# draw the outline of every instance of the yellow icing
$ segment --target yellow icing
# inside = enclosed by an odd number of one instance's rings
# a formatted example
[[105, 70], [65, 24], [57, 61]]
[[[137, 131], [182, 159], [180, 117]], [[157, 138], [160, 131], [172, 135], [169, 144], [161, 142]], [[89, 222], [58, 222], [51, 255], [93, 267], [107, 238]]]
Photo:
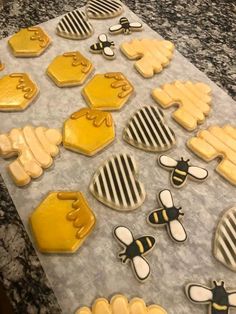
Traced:
[[95, 154], [113, 141], [115, 137], [115, 130], [113, 121], [112, 117], [110, 113], [100, 111], [87, 108], [83, 108], [77, 112], [73, 113], [69, 119], [65, 121], [64, 125], [63, 136], [63, 144], [66, 148], [86, 155], [91, 156]]
[[42, 54], [47, 48], [50, 44], [51, 40], [47, 34], [46, 34], [42, 28], [38, 27], [32, 27], [30, 28], [22, 29], [17, 33], [12, 36], [8, 41], [8, 43], [12, 50], [13, 54], [17, 57], [36, 57]]
[[39, 91], [37, 86], [26, 73], [11, 73], [13, 74], [3, 76], [0, 80], [0, 111], [18, 111], [26, 109], [36, 97]]
[[5, 66], [4, 65], [1, 61], [0, 59], [0, 71], [4, 70]]
[[92, 63], [79, 52], [75, 51], [76, 52], [68, 52], [56, 57], [47, 68], [47, 73], [50, 78], [54, 81], [57, 86], [61, 87], [66, 86], [70, 86], [81, 85], [92, 71], [93, 67]]
[[117, 110], [121, 109], [126, 102], [134, 91], [134, 89], [132, 85], [123, 74], [118, 72], [113, 72], [115, 73], [97, 74], [86, 84], [82, 91], [82, 94], [90, 107], [95, 109], [108, 110]]
[[81, 192], [51, 192], [34, 211], [30, 217], [30, 223], [39, 251], [47, 253], [67, 253], [75, 252], [83, 243], [92, 231], [96, 222], [95, 216], [86, 201], [86, 200]]

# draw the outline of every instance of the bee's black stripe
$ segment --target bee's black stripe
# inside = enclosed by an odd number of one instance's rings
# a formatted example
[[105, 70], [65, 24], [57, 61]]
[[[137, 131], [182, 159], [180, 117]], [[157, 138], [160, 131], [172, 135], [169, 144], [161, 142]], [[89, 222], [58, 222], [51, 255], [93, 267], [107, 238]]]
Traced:
[[134, 172], [135, 168], [133, 159], [129, 155], [125, 154], [118, 154], [120, 155], [115, 155], [109, 158], [102, 167], [99, 168], [95, 174], [90, 187], [91, 192], [101, 201], [109, 204], [114, 206], [111, 207], [123, 209], [136, 207], [144, 198], [145, 193], [142, 188], [140, 184], [134, 177]]
[[172, 147], [175, 142], [175, 136], [173, 131], [167, 125], [164, 120], [163, 114], [158, 108], [151, 106], [145, 106], [136, 112], [129, 122], [127, 126], [124, 131], [124, 139], [131, 144], [137, 147], [152, 151], [161, 151], [166, 150]]
[[116, 15], [118, 15], [122, 10], [122, 5], [120, 2], [113, 0], [90, 0], [87, 6], [87, 12], [90, 18], [91, 17], [97, 18], [110, 17]]
[[84, 13], [77, 9], [75, 10], [70, 12], [63, 16], [61, 20], [59, 22], [57, 28], [57, 32], [62, 36], [74, 38], [76, 39], [80, 39], [89, 37], [93, 32], [93, 28], [91, 24], [88, 21]]

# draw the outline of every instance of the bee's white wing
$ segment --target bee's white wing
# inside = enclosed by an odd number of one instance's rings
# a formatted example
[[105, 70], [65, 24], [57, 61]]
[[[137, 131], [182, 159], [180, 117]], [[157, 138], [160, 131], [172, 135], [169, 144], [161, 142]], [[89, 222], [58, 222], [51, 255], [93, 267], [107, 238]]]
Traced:
[[113, 57], [114, 55], [114, 54], [113, 50], [109, 47], [105, 47], [104, 50], [103, 49], [105, 55], [109, 57]]
[[189, 174], [193, 177], [199, 180], [203, 180], [207, 178], [208, 174], [208, 171], [206, 169], [194, 166], [190, 166], [188, 169], [188, 174]]
[[187, 237], [187, 234], [182, 224], [179, 220], [173, 220], [169, 222], [168, 226], [168, 230], [170, 235], [172, 239], [178, 242], [182, 242], [186, 241]]
[[231, 307], [236, 307], [236, 292], [233, 292], [229, 294], [228, 297], [229, 303]]
[[104, 42], [106, 42], [108, 39], [106, 35], [107, 34], [101, 34], [100, 36], [99, 34], [99, 38], [98, 36], [99, 41]]
[[201, 303], [209, 301], [211, 301], [213, 297], [212, 291], [208, 288], [201, 285], [193, 284], [189, 284], [186, 288], [186, 293], [189, 298], [192, 302], [197, 302]]
[[178, 162], [174, 159], [165, 155], [161, 155], [159, 158], [159, 161], [160, 165], [165, 166], [163, 167], [168, 167], [172, 168], [176, 167], [177, 163]]
[[143, 281], [148, 278], [148, 277], [150, 273], [150, 267], [146, 259], [140, 256], [137, 256], [133, 258], [132, 263], [133, 268], [136, 276], [137, 276], [138, 280]]
[[127, 246], [131, 244], [134, 240], [133, 236], [130, 230], [127, 228], [123, 226], [119, 226], [115, 228], [113, 232], [115, 237], [119, 240], [118, 241]]
[[163, 190], [159, 193], [159, 197], [161, 204], [165, 207], [169, 208], [173, 207], [173, 200], [172, 195], [170, 191], [171, 190], [166, 189], [164, 190]]
[[109, 29], [110, 32], [113, 33], [111, 32], [116, 32], [122, 29], [122, 25], [120, 24], [116, 24], [118, 25], [111, 26]]
[[138, 22], [131, 22], [130, 24], [130, 28], [136, 28], [134, 29], [142, 28], [142, 24]]

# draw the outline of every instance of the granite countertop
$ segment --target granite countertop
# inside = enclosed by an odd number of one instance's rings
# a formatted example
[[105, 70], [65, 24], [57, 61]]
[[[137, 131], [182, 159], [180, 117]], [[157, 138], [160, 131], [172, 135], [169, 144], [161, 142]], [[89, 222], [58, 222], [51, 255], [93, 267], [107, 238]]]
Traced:
[[[234, 0], [211, 1], [205, 0], [163, 0], [159, 1], [151, 0], [147, 3], [143, 0], [125, 0], [124, 3], [144, 20], [150, 26], [166, 39], [171, 40], [180, 52], [211, 79], [236, 99], [236, 88], [235, 84], [236, 74], [236, 69], [234, 62], [236, 55], [235, 39], [236, 25], [235, 21], [236, 7]], [[9, 194], [2, 179], [0, 179], [0, 279], [12, 303], [15, 313], [60, 313], [59, 306], [31, 243], [19, 217]], [[0, 9], [0, 37], [5, 37], [15, 32], [20, 28], [37, 24], [62, 14], [86, 3], [86, 1], [67, 0], [63, 1], [15, 1], [6, 5], [4, 9]]]

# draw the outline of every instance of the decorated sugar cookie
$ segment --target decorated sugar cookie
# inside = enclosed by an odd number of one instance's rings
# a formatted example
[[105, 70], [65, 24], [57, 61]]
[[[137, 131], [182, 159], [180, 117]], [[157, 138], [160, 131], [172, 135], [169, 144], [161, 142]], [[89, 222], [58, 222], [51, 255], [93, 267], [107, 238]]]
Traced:
[[194, 83], [190, 81], [184, 82], [178, 81], [168, 84], [164, 84], [161, 88], [157, 88], [152, 91], [152, 95], [155, 100], [164, 108], [168, 108], [171, 106], [176, 106], [180, 107], [172, 114], [173, 119], [183, 127], [189, 131], [196, 129], [198, 125], [204, 122], [206, 116], [210, 113], [211, 107], [211, 88], [206, 84], [200, 82]]
[[142, 183], [138, 181], [137, 176], [137, 168], [134, 159], [129, 155], [124, 153], [114, 155], [107, 159], [97, 170], [94, 175], [92, 179], [89, 187], [91, 192], [97, 200], [98, 200], [109, 207], [121, 211], [130, 211], [135, 209], [142, 205], [145, 199], [146, 194], [144, 187]]
[[15, 57], [37, 57], [41, 55], [48, 47], [51, 43], [52, 42], [50, 38], [42, 28], [38, 26], [34, 26], [36, 27], [25, 28], [27, 29], [22, 29], [17, 33], [12, 36], [8, 41], [8, 43]]
[[75, 314], [130, 314], [168, 314], [161, 306], [152, 304], [154, 305], [147, 306], [143, 299], [139, 298], [134, 298], [129, 301], [124, 295], [116, 295], [112, 297], [110, 302], [104, 298], [100, 298], [95, 301], [91, 309], [87, 307], [83, 307], [77, 310]]
[[173, 186], [177, 188], [180, 188], [186, 183], [188, 175], [191, 178], [201, 182], [205, 180], [208, 176], [208, 172], [206, 169], [196, 166], [191, 166], [189, 163], [189, 159], [185, 160], [182, 157], [181, 160], [176, 160], [170, 157], [163, 155], [159, 157], [158, 161], [160, 165], [168, 170], [172, 171], [171, 176], [171, 182]]
[[79, 9], [76, 9], [76, 10], [69, 12], [63, 16], [61, 20], [59, 22], [56, 30], [58, 35], [65, 38], [78, 40], [85, 39], [89, 37], [93, 34], [93, 26], [92, 26], [84, 12]]
[[123, 74], [119, 72], [109, 72], [111, 73], [100, 74], [96, 74], [85, 86], [82, 91], [82, 94], [86, 101], [89, 106], [94, 109], [107, 110], [117, 110], [121, 109], [128, 100], [132, 94], [134, 90], [133, 86]]
[[109, 28], [109, 32], [112, 34], [116, 34], [123, 33], [127, 35], [132, 33], [132, 31], [138, 31], [142, 30], [143, 26], [140, 22], [129, 22], [129, 21], [126, 17], [122, 17], [119, 21], [119, 24], [114, 25]]
[[150, 274], [150, 267], [148, 261], [144, 257], [148, 252], [152, 250], [155, 244], [155, 238], [151, 236], [144, 235], [144, 236], [138, 238], [134, 238], [132, 233], [127, 227], [121, 226], [117, 226], [114, 230], [114, 236], [118, 241], [125, 249], [118, 255], [122, 262], [122, 263], [126, 263], [127, 261], [131, 261], [132, 268], [138, 280], [142, 282], [148, 278]]
[[90, 51], [93, 53], [99, 53], [103, 55], [106, 59], [114, 59], [115, 57], [114, 49], [115, 45], [113, 41], [109, 41], [107, 36], [106, 34], [102, 34], [98, 36], [98, 42], [90, 46]]
[[38, 94], [39, 90], [36, 84], [31, 79], [28, 74], [24, 73], [11, 73], [13, 74], [6, 75], [0, 78], [0, 111], [20, 111], [24, 110], [34, 101]]
[[121, 44], [120, 48], [126, 57], [132, 60], [137, 60], [134, 65], [137, 70], [143, 77], [148, 78], [153, 77], [155, 73], [158, 73], [162, 71], [164, 67], [168, 66], [172, 58], [174, 50], [174, 45], [170, 41], [153, 39], [133, 39], [129, 42], [125, 42]]
[[86, 12], [89, 18], [99, 19], [103, 19], [110, 18], [120, 15], [123, 11], [122, 3], [118, 0], [89, 0], [86, 8]]
[[4, 158], [9, 158], [18, 155], [17, 159], [11, 163], [8, 167], [9, 172], [16, 185], [21, 186], [27, 185], [31, 180], [31, 178], [37, 178], [42, 175], [44, 169], [49, 168], [53, 163], [53, 159], [59, 152], [58, 146], [61, 142], [62, 139], [61, 134], [57, 129], [50, 129], [43, 127], [34, 127], [29, 125], [22, 128], [15, 128], [6, 134], [0, 134], [0, 156]]
[[209, 304], [209, 314], [230, 314], [230, 308], [236, 308], [236, 291], [227, 291], [224, 285], [224, 282], [217, 283], [216, 281], [213, 281], [214, 286], [211, 288], [198, 284], [191, 284], [187, 285], [186, 290], [186, 295], [192, 302], [196, 303], [205, 304]]
[[174, 145], [176, 141], [174, 132], [168, 126], [166, 122], [162, 111], [155, 106], [144, 106], [136, 112], [129, 121], [123, 132], [123, 139], [134, 147], [148, 151], [154, 152], [165, 151], [169, 149]]
[[198, 132], [197, 136], [194, 137], [188, 140], [187, 145], [193, 152], [204, 160], [208, 162], [215, 159], [219, 157], [222, 159], [218, 166], [216, 167], [216, 171], [223, 177], [232, 184], [236, 186], [236, 127], [229, 125], [222, 126], [214, 125], [207, 129]]
[[0, 71], [4, 70], [5, 67], [1, 60], [0, 61]]
[[48, 67], [47, 72], [48, 76], [54, 81], [57, 86], [62, 87], [71, 86], [82, 85], [93, 69], [93, 64], [78, 51], [70, 52], [65, 53], [54, 58], [54, 59]]
[[214, 240], [214, 255], [218, 261], [219, 261], [223, 264], [228, 268], [235, 272], [236, 272], [236, 207], [233, 207], [226, 211], [222, 218], [221, 218], [216, 230]]
[[114, 123], [112, 117], [110, 113], [100, 111], [87, 108], [83, 108], [77, 112], [73, 113], [68, 120], [64, 123], [63, 140], [63, 144], [66, 148], [88, 156], [94, 155], [108, 145], [114, 140], [115, 136], [115, 130]]
[[58, 192], [51, 192], [46, 197], [38, 206], [30, 216], [30, 223], [39, 251], [46, 253], [73, 253], [82, 245], [86, 238], [90, 235], [94, 228], [96, 221], [95, 215], [89, 206], [85, 198], [81, 192], [68, 192], [60, 191]]
[[184, 215], [181, 211], [181, 207], [177, 208], [174, 204], [173, 202], [173, 198], [171, 193], [170, 190], [163, 190], [159, 193], [158, 197], [160, 204], [164, 207], [157, 209], [156, 209], [149, 214], [148, 219], [148, 223], [149, 223], [154, 226], [159, 226], [166, 225], [167, 227], [168, 232], [172, 240], [176, 241], [177, 242], [185, 242], [187, 238], [187, 235], [184, 227], [180, 221], [179, 218]]

